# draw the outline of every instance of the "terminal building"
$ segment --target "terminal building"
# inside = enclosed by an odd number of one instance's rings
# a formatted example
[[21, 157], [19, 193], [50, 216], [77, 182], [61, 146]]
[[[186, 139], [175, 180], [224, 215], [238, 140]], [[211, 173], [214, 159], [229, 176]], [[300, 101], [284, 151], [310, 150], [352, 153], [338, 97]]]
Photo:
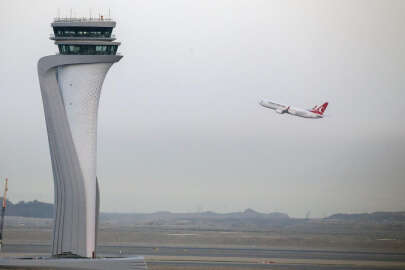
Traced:
[[117, 53], [120, 43], [115, 41], [115, 37], [112, 33], [116, 25], [115, 21], [101, 17], [96, 19], [68, 18], [64, 19], [56, 18], [51, 25], [53, 29], [50, 39], [54, 41], [59, 50], [59, 54], [42, 57], [38, 63], [38, 72], [47, 128], [54, 182], [55, 200], [55, 218], [52, 245], [52, 255], [59, 257], [95, 257], [99, 209], [99, 194], [96, 167], [97, 143], [97, 117], [100, 94], [104, 79], [111, 66], [123, 57]]

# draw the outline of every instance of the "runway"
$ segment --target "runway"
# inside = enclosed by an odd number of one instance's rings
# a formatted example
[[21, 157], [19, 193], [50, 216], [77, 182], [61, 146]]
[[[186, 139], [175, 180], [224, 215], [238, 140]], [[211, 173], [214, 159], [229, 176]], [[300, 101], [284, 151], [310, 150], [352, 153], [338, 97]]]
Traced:
[[[144, 256], [147, 262], [148, 269], [204, 269], [251, 269], [310, 270], [325, 269], [329, 270], [346, 269], [352, 270], [361, 269], [377, 270], [380, 269], [405, 269], [405, 253], [387, 252], [357, 251], [306, 250], [294, 249], [243, 248], [216, 248], [180, 246], [175, 247], [161, 246], [103, 245], [98, 247], [98, 255], [105, 256], [133, 256], [137, 255]], [[44, 254], [49, 253], [50, 246], [42, 244], [35, 245], [13, 244], [6, 244], [3, 249], [3, 254], [34, 254], [32, 253]]]
[[358, 266], [347, 264], [329, 264], [331, 265], [324, 264], [320, 265], [314, 264], [296, 264], [286, 263], [278, 264], [280, 263], [269, 264], [235, 263], [209, 262], [147, 262], [149, 269], [152, 269], [160, 266], [164, 266], [170, 269], [170, 267], [181, 267], [181, 269], [217, 269], [234, 269], [236, 270], [241, 269], [258, 270], [263, 269], [286, 270], [351, 270], [376, 270], [391, 269], [389, 270], [398, 269], [398, 270], [403, 269], [402, 267], [389, 266], [383, 267], [385, 266], [379, 267], [358, 265]]
[[[156, 256], [191, 256], [214, 257], [267, 258], [302, 259], [346, 260], [377, 261], [384, 261], [388, 262], [392, 261], [401, 262], [405, 262], [405, 253], [385, 252], [351, 251], [310, 250], [288, 249], [272, 249], [250, 248], [202, 248], [183, 246], [179, 247], [157, 246], [141, 246], [109, 245], [107, 246], [99, 246], [97, 250], [98, 254], [105, 256], [128, 255], [140, 255], [145, 256], [149, 255]], [[3, 252], [8, 253], [49, 253], [50, 245], [42, 245], [6, 244], [3, 248]]]

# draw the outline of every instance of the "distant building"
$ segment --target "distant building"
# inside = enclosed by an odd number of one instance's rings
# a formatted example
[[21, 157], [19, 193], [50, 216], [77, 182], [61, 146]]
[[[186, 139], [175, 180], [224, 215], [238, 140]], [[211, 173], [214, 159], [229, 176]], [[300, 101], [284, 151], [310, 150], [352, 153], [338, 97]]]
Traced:
[[96, 235], [99, 211], [99, 193], [96, 173], [97, 123], [97, 115], [101, 88], [106, 74], [112, 65], [123, 57], [116, 54], [119, 45], [112, 33], [116, 23], [102, 18], [96, 19], [80, 19], [76, 18], [62, 19], [58, 18], [54, 20], [52, 24], [54, 34], [49, 38], [59, 47], [59, 54], [42, 57], [38, 63], [38, 73], [45, 114], [53, 172], [55, 192], [55, 218], [53, 235], [52, 250], [52, 255], [74, 255], [82, 257], [94, 257], [96, 246]]

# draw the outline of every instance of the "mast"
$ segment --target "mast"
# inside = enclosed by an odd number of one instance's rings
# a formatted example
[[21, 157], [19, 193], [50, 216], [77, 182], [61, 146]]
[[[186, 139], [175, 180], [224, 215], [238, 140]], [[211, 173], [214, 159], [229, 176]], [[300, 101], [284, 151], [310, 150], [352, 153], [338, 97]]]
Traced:
[[3, 230], [5, 214], [6, 206], [7, 202], [7, 198], [8, 184], [8, 178], [6, 178], [5, 181], [5, 186], [3, 198], [1, 214], [0, 233], [0, 251], [2, 247], [3, 235]]

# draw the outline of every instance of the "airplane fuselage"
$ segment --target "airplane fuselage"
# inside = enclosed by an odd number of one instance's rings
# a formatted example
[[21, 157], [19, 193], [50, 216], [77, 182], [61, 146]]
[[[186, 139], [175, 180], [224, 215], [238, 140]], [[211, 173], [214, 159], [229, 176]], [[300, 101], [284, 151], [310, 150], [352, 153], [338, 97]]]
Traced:
[[305, 118], [321, 118], [324, 116], [321, 114], [312, 112], [309, 110], [298, 108], [296, 107], [283, 105], [269, 100], [261, 100], [259, 103], [261, 106], [275, 110], [276, 112], [281, 114], [286, 113], [297, 116]]

